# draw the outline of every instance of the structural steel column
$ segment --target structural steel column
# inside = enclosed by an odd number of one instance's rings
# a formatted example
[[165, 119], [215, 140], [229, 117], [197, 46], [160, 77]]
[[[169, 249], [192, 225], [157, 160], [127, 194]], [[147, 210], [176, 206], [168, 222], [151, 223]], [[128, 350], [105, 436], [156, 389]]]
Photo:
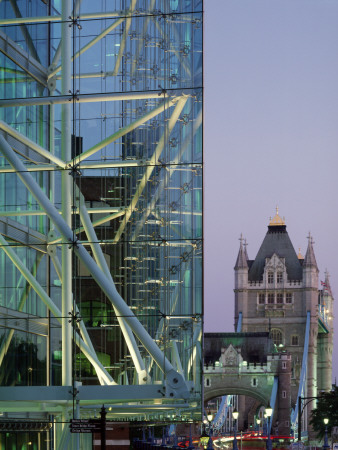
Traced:
[[[69, 314], [72, 310], [72, 251], [68, 245], [62, 245], [62, 385], [72, 385], [72, 325], [69, 321]], [[61, 40], [61, 51], [62, 67], [61, 88], [62, 94], [69, 94], [71, 90], [71, 42], [72, 26], [69, 26], [69, 18], [71, 15], [71, 7], [72, 3], [68, 0], [62, 0], [62, 17]], [[61, 132], [61, 153], [63, 161], [69, 161], [71, 158], [71, 110], [72, 104], [69, 102], [62, 105], [61, 115], [62, 119]], [[63, 218], [69, 227], [72, 227], [71, 201], [72, 183], [72, 179], [69, 175], [68, 171], [62, 171], [61, 176], [62, 194], [61, 192], [62, 206], [62, 214]]]

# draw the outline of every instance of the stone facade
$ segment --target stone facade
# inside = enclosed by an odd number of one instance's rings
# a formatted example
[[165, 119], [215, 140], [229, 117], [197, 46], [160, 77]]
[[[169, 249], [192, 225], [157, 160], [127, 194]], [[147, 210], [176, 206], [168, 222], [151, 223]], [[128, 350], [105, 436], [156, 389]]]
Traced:
[[[310, 317], [309, 345], [308, 349], [306, 382], [301, 397], [316, 396], [318, 391], [331, 389], [333, 335], [332, 320], [333, 299], [327, 272], [319, 290], [319, 273], [313, 248], [312, 236], [308, 236], [308, 246], [305, 257], [296, 253], [287, 232], [285, 222], [276, 212], [275, 217], [270, 221], [266, 235], [255, 259], [249, 261], [245, 244], [241, 238], [239, 253], [235, 266], [235, 324], [242, 320], [241, 332], [269, 332], [278, 352], [290, 355], [290, 377], [280, 376], [277, 406], [272, 424], [277, 424], [278, 431], [285, 430], [291, 425], [291, 419], [285, 419], [284, 409], [290, 407], [284, 405], [287, 395], [291, 400], [291, 408], [295, 407], [299, 393], [308, 312]], [[241, 400], [241, 407], [247, 416], [252, 409], [247, 401]], [[304, 417], [310, 418], [311, 402]]]

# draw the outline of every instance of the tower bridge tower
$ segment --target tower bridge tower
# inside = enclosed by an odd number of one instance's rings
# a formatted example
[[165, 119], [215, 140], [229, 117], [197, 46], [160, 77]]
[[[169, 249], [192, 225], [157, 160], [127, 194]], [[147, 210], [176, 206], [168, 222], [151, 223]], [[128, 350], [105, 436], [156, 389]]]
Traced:
[[[333, 330], [332, 317], [333, 301], [328, 272], [325, 273], [325, 280], [319, 289], [319, 271], [314, 252], [312, 235], [308, 235], [308, 245], [305, 257], [296, 252], [287, 232], [284, 218], [280, 217], [277, 209], [276, 214], [270, 221], [266, 235], [254, 260], [248, 258], [246, 247], [241, 236], [239, 251], [235, 266], [235, 330], [241, 321], [241, 332], [257, 332], [268, 331], [275, 345], [275, 351], [291, 354], [291, 388], [279, 382], [277, 399], [272, 424], [278, 423], [279, 428], [289, 429], [295, 427], [297, 418], [297, 396], [307, 397], [316, 396], [319, 391], [331, 389], [332, 365]], [[289, 394], [293, 411], [289, 419], [281, 423], [278, 417], [278, 400]], [[310, 412], [314, 405], [310, 403], [305, 411], [303, 429], [307, 431]], [[248, 413], [248, 405], [243, 399], [241, 408], [244, 415]], [[261, 407], [257, 404], [257, 410]]]

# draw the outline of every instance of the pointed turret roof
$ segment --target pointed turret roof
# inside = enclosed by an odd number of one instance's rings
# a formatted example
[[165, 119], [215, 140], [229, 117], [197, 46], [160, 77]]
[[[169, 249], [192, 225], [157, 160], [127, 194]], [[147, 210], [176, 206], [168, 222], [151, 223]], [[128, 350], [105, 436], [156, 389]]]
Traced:
[[247, 249], [247, 244], [248, 246], [247, 241], [245, 237], [244, 242], [244, 249], [245, 257], [248, 262], [249, 259]]
[[246, 243], [244, 247], [243, 244], [243, 238], [241, 233], [240, 240], [240, 247], [238, 255], [234, 269], [239, 269], [248, 268], [247, 258], [246, 251]]
[[310, 233], [309, 232], [308, 239], [308, 245], [303, 264], [303, 267], [313, 267], [317, 269], [318, 271], [318, 268], [314, 252], [313, 247], [313, 239]]
[[325, 275], [325, 280], [324, 284], [322, 281], [321, 283], [327, 292], [331, 295], [332, 295], [332, 292], [329, 279], [330, 276], [328, 271], [326, 268]]
[[256, 257], [251, 266], [249, 272], [249, 281], [261, 281], [263, 278], [264, 269], [266, 261], [266, 258], [271, 258], [275, 252], [280, 258], [284, 258], [288, 277], [289, 280], [302, 280], [302, 266], [286, 230], [285, 220], [280, 217], [277, 209], [276, 214], [274, 218], [270, 220], [267, 233], [258, 252]]

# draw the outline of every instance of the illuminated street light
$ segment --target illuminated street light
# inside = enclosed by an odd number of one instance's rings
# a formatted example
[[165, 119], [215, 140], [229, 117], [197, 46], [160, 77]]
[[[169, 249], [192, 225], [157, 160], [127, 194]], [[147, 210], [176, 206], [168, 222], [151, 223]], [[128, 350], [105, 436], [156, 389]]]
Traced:
[[209, 438], [207, 450], [213, 450], [212, 432], [212, 425], [213, 415], [210, 411], [210, 408], [207, 414], [207, 417], [209, 425]]
[[233, 450], [238, 450], [237, 441], [236, 435], [237, 421], [239, 414], [239, 412], [235, 409], [234, 411], [233, 409], [232, 415], [234, 423], [233, 425], [234, 435], [233, 446]]
[[328, 427], [327, 427], [329, 420], [328, 418], [324, 418], [323, 423], [324, 421], [325, 426], [325, 430], [324, 441], [323, 450], [327, 450], [331, 448], [330, 447], [328, 443]]
[[269, 404], [267, 408], [265, 410], [268, 421], [267, 432], [268, 437], [266, 445], [266, 449], [268, 450], [272, 450], [272, 443], [270, 435], [270, 420], [273, 410]]
[[258, 426], [258, 435], [260, 432], [260, 427], [261, 419], [259, 418], [257, 418], [256, 422]]

